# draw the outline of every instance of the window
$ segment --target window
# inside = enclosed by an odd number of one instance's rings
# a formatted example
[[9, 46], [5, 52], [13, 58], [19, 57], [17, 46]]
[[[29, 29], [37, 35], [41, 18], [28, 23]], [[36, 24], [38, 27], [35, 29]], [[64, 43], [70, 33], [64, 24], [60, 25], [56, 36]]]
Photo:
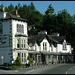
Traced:
[[21, 34], [21, 24], [19, 27], [19, 31]]
[[18, 53], [19, 58], [20, 57], [20, 53]]
[[26, 53], [24, 53], [24, 62], [26, 62]]
[[22, 53], [22, 61], [23, 63], [26, 62], [26, 53]]
[[24, 26], [22, 24], [21, 33], [24, 33]]
[[66, 42], [64, 42], [63, 45], [63, 50], [66, 50], [67, 48]]
[[20, 33], [24, 33], [24, 26], [20, 24], [17, 24], [17, 32]]
[[23, 48], [23, 39], [22, 42], [21, 46], [22, 45], [21, 47]]
[[43, 44], [43, 50], [47, 50], [47, 43], [45, 41]]
[[25, 44], [25, 39], [24, 42], [24, 49], [26, 47]]
[[17, 48], [20, 48], [20, 39], [17, 39]]
[[22, 54], [22, 63], [23, 61], [23, 52]]

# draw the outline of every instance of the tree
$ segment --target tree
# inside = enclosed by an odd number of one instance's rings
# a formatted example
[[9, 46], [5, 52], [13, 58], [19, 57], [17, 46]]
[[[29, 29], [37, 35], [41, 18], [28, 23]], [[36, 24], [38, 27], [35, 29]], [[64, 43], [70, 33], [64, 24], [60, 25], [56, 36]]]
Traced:
[[[43, 23], [43, 30], [45, 30], [49, 33], [47, 34], [50, 34], [54, 32], [56, 31], [56, 24], [57, 20], [56, 19], [56, 15], [55, 14], [51, 15], [50, 14], [46, 14], [45, 16], [44, 14]], [[52, 29], [52, 32], [51, 31]]]
[[54, 9], [51, 4], [50, 4], [46, 12], [44, 13], [47, 14], [53, 14], [54, 13]]
[[13, 10], [15, 9], [13, 5], [11, 4], [7, 7], [5, 7], [5, 11], [10, 13], [13, 14]]
[[28, 55], [27, 60], [29, 60], [29, 66], [31, 64], [31, 60], [30, 55]]
[[17, 66], [21, 66], [21, 62], [19, 56], [17, 56], [16, 63]]

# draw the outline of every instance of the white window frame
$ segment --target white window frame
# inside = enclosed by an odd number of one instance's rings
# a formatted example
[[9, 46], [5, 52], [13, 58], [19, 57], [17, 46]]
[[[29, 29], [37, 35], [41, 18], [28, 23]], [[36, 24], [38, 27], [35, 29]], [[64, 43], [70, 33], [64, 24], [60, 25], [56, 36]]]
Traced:
[[63, 42], [63, 50], [67, 50], [67, 46], [66, 42]]
[[43, 42], [43, 50], [46, 51], [47, 49], [47, 42]]

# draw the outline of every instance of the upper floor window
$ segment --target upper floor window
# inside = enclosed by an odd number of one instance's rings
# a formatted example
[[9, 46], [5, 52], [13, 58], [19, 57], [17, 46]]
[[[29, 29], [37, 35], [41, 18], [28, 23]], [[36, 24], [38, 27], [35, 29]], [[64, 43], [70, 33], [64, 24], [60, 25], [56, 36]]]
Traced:
[[24, 26], [22, 24], [21, 29], [21, 33], [24, 33]]
[[45, 41], [43, 44], [43, 50], [47, 50], [47, 43]]
[[67, 49], [67, 45], [65, 41], [63, 44], [63, 49], [66, 50]]
[[24, 26], [20, 24], [17, 24], [17, 32], [20, 33], [24, 33]]
[[26, 47], [26, 43], [24, 39], [24, 49]]
[[20, 48], [20, 39], [17, 39], [17, 48]]
[[21, 42], [21, 48], [26, 48], [26, 43], [25, 39], [22, 39]]

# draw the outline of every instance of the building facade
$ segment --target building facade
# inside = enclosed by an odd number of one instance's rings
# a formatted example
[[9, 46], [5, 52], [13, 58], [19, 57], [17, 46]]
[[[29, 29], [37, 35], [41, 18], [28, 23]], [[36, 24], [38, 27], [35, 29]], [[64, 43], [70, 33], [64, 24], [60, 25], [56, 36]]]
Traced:
[[[66, 40], [64, 36], [59, 36], [59, 34], [53, 35], [48, 35], [47, 32], [41, 32], [37, 35], [31, 36], [28, 37], [29, 47], [29, 52], [28, 52], [32, 58], [32, 60], [34, 60], [38, 63], [42, 62], [42, 60], [46, 60], [44, 61], [48, 64], [53, 62], [57, 62], [57, 63], [61, 61], [62, 62], [69, 62], [69, 61], [73, 62], [73, 58], [72, 49], [70, 44], [66, 42]], [[45, 58], [42, 57], [42, 53], [45, 57]]]
[[[0, 57], [1, 57], [2, 55], [4, 57], [3, 62], [4, 63], [14, 64], [17, 57], [19, 55], [22, 65], [23, 64], [27, 63], [26, 62], [26, 61], [28, 54], [28, 39], [27, 28], [27, 24], [26, 20], [23, 19], [16, 15], [13, 15], [9, 13], [4, 11], [3, 9], [5, 8], [3, 6], [0, 10]], [[2, 63], [2, 59], [0, 58], [0, 63], [1, 65]]]
[[53, 61], [60, 62], [58, 61], [63, 61], [68, 62], [69, 60], [73, 61], [72, 47], [71, 47], [70, 43], [67, 43], [65, 37], [63, 36], [59, 36], [59, 34], [48, 35], [47, 32], [39, 32], [38, 35], [28, 36], [27, 27], [27, 21], [24, 19], [20, 18], [20, 16], [16, 14], [17, 15], [13, 15], [9, 13], [4, 11], [4, 7], [1, 7], [0, 10], [0, 57], [4, 56], [3, 57], [5, 58], [1, 59], [3, 58], [0, 58], [0, 65], [5, 64], [3, 63], [15, 64], [15, 59], [16, 61], [17, 56], [19, 56], [21, 61], [21, 64], [26, 64], [26, 61], [29, 54], [31, 59], [31, 60], [37, 62], [35, 63], [46, 62], [48, 65], [50, 61], [52, 63]]

